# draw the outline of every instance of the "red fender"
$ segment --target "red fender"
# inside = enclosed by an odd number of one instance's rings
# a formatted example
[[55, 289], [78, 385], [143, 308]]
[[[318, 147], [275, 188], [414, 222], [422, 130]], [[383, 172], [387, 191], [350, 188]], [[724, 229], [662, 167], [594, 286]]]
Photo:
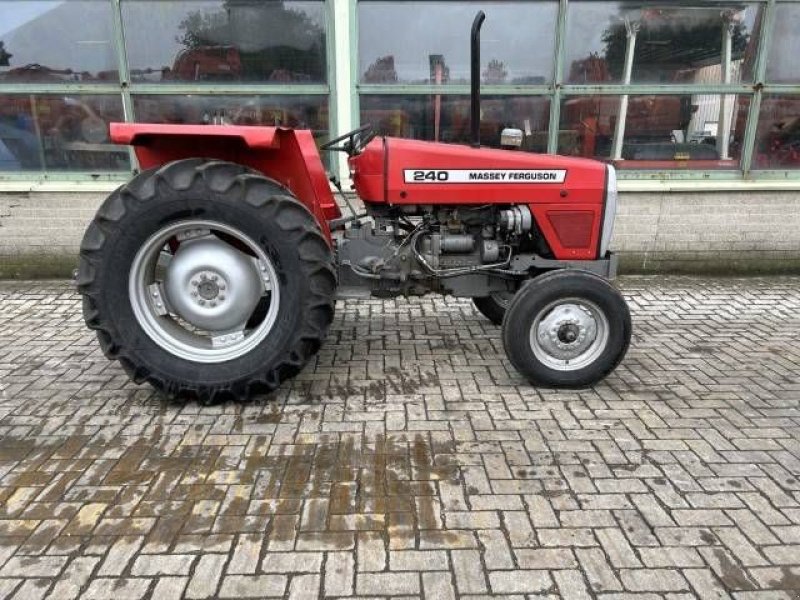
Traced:
[[341, 214], [333, 195], [311, 131], [274, 127], [150, 124], [111, 123], [110, 136], [114, 143], [133, 146], [141, 169], [154, 168], [169, 162], [186, 158], [203, 157], [238, 163], [256, 170], [284, 185], [314, 214], [322, 231], [330, 242], [331, 238], [328, 220], [338, 218]]

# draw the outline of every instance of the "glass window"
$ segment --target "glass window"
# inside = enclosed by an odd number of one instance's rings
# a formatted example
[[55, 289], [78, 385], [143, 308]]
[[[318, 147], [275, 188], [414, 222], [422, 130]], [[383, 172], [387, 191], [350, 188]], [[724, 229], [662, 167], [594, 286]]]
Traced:
[[[362, 124], [371, 123], [381, 134], [399, 137], [457, 143], [470, 143], [470, 101], [468, 96], [452, 95], [361, 95], [360, 100]], [[499, 147], [501, 129], [508, 127], [517, 127], [525, 132], [524, 150], [544, 152], [547, 146], [548, 125], [550, 105], [549, 98], [537, 96], [483, 96], [481, 106], [481, 141], [483, 145]]]
[[[744, 133], [749, 105], [749, 97], [710, 95], [653, 95], [649, 96], [629, 96], [624, 141], [621, 150], [620, 168], [643, 169], [678, 169], [683, 168], [708, 170], [737, 168], [741, 152], [741, 140]], [[621, 96], [574, 96], [562, 101], [558, 150], [560, 154], [606, 159], [611, 159], [616, 126], [620, 114]]]
[[800, 54], [800, 4], [777, 4], [776, 9], [776, 16], [767, 63], [766, 78], [769, 83], [800, 83], [800, 62], [798, 58]]
[[543, 84], [552, 81], [554, 42], [558, 7], [557, 2], [402, 2], [371, 1], [358, 3], [359, 31], [359, 82], [376, 84], [467, 83], [470, 75], [470, 32], [472, 23], [478, 10], [484, 10], [487, 17], [482, 29], [481, 48], [483, 82], [494, 84]]
[[756, 143], [753, 158], [753, 169], [795, 169], [800, 168], [800, 96], [765, 95], [762, 99], [756, 137]]
[[326, 43], [324, 2], [313, 2], [232, 0], [198, 1], [170, 0], [126, 0], [121, 6], [132, 82], [256, 82], [298, 84], [324, 83], [326, 79]]
[[50, 171], [55, 170], [100, 171], [128, 170], [130, 166], [127, 148], [111, 144], [108, 135], [108, 122], [123, 120], [121, 99], [118, 95], [86, 96], [0, 94], [0, 170]]
[[751, 81], [762, 5], [737, 3], [709, 3], [677, 4], [672, 8], [666, 2], [655, 8], [641, 8], [648, 3], [577, 0], [569, 3], [567, 27], [564, 81], [571, 83], [622, 83], [629, 36], [635, 32], [631, 81], [635, 83], [724, 83], [725, 38], [730, 35], [731, 49], [730, 82]]
[[133, 99], [136, 118], [138, 122], [165, 123], [256, 125], [270, 126], [277, 125], [302, 129], [311, 129], [317, 137], [327, 136], [328, 124], [328, 96], [273, 95], [267, 96], [187, 95], [135, 95]]
[[117, 82], [119, 78], [113, 33], [111, 3], [105, 0], [32, 0], [28, 1], [6, 0], [0, 3], [0, 83], [43, 83], [105, 81]]

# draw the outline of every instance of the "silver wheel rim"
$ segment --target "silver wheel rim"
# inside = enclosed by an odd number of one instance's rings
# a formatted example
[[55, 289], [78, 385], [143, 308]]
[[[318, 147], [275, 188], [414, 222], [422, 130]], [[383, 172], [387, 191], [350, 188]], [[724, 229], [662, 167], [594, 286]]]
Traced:
[[[275, 326], [280, 303], [280, 290], [274, 265], [268, 256], [251, 238], [235, 228], [216, 221], [192, 220], [174, 223], [162, 228], [145, 241], [134, 258], [129, 275], [128, 289], [131, 306], [137, 322], [152, 341], [174, 356], [198, 363], [216, 363], [236, 359], [250, 352], [268, 336]], [[258, 322], [247, 325], [262, 299], [268, 303], [265, 315]]]
[[557, 371], [575, 371], [586, 367], [594, 362], [600, 356], [607, 346], [609, 337], [609, 321], [601, 309], [591, 301], [577, 298], [567, 298], [549, 304], [536, 316], [529, 334], [531, 348], [535, 357], [544, 365]]

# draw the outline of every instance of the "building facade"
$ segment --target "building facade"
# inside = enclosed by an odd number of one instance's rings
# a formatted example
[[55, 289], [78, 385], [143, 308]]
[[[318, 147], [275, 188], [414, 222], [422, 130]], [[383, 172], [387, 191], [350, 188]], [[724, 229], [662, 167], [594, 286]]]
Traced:
[[[627, 271], [786, 271], [800, 269], [800, 0], [667, 0], [659, 1], [532, 0], [483, 2], [352, 0], [287, 1], [251, 0], [7, 0], [0, 4], [0, 275], [59, 275], [71, 270], [83, 228], [104, 196], [137, 169], [131, 152], [108, 141], [107, 122], [222, 123], [310, 128], [320, 142], [367, 122], [388, 135], [457, 143], [467, 142], [469, 125], [469, 29], [477, 10], [487, 13], [482, 39], [482, 92], [481, 137], [485, 145], [496, 146], [504, 126], [525, 131], [524, 151], [591, 157], [613, 162], [619, 169], [622, 194], [615, 243]], [[346, 177], [344, 161], [326, 156], [329, 169]]]

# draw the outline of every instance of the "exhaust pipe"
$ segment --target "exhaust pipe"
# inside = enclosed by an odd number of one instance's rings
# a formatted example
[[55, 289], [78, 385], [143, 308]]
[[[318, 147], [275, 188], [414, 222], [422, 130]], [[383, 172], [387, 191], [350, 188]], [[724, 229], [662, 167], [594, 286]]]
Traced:
[[480, 30], [486, 17], [484, 11], [479, 11], [474, 19], [471, 32], [471, 113], [471, 145], [476, 148], [480, 147]]

